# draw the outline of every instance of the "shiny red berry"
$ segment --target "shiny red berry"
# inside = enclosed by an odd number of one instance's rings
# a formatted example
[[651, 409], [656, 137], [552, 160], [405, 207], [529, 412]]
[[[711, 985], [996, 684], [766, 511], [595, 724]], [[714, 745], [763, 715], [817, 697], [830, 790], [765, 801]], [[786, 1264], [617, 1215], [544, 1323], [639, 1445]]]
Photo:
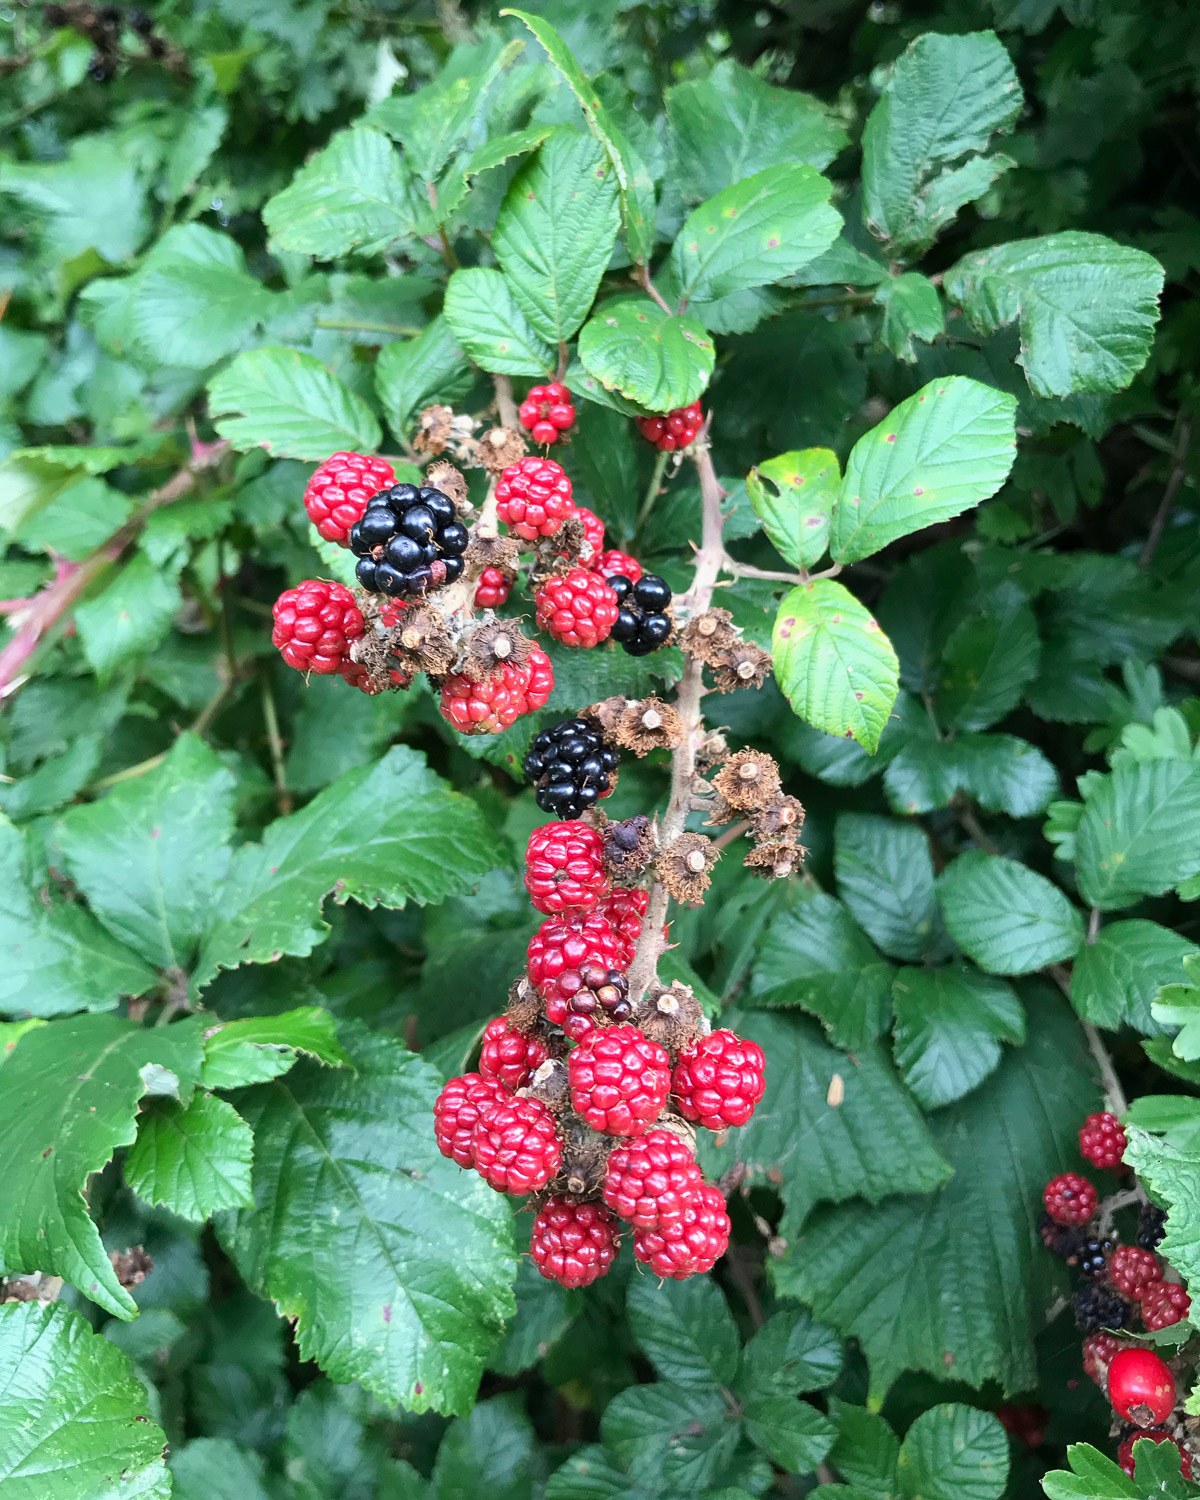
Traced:
[[393, 466], [384, 459], [350, 452], [337, 452], [323, 462], [309, 480], [304, 497], [305, 510], [321, 537], [346, 546], [350, 528], [361, 519], [368, 501], [373, 495], [394, 485], [396, 480]]
[[1150, 1286], [1162, 1281], [1162, 1266], [1154, 1253], [1135, 1246], [1120, 1246], [1114, 1250], [1108, 1258], [1107, 1271], [1109, 1281], [1122, 1295], [1131, 1300], [1138, 1301]]
[[1113, 1356], [1108, 1368], [1108, 1395], [1114, 1410], [1122, 1417], [1140, 1427], [1149, 1427], [1163, 1423], [1175, 1408], [1176, 1386], [1171, 1370], [1158, 1354], [1147, 1348], [1127, 1347]]
[[321, 580], [307, 580], [281, 594], [273, 606], [274, 623], [272, 641], [289, 665], [301, 671], [329, 675], [341, 672], [348, 663], [350, 643], [362, 636], [365, 627], [363, 616], [351, 592], [339, 583]]
[[514, 696], [508, 669], [504, 667], [476, 680], [463, 673], [450, 673], [443, 681], [440, 698], [440, 710], [444, 718], [462, 734], [496, 734], [511, 726], [521, 713]]
[[506, 1018], [501, 1016], [490, 1021], [484, 1029], [481, 1045], [479, 1072], [486, 1077], [494, 1078], [509, 1090], [516, 1091], [527, 1084], [535, 1071], [548, 1057], [548, 1049], [540, 1039], [513, 1028]]
[[572, 427], [577, 417], [570, 393], [562, 382], [550, 382], [532, 388], [519, 408], [518, 415], [521, 424], [538, 444], [551, 444], [557, 441], [562, 433]]
[[680, 1111], [686, 1118], [714, 1131], [745, 1124], [751, 1117], [765, 1090], [765, 1055], [757, 1044], [722, 1028], [681, 1050], [673, 1073], [671, 1090]]
[[554, 688], [554, 674], [551, 660], [541, 648], [535, 646], [531, 651], [528, 659], [523, 666], [508, 666], [504, 668], [510, 686], [518, 717], [540, 711], [548, 701]]
[[657, 1121], [667, 1100], [670, 1084], [670, 1061], [665, 1049], [634, 1026], [627, 1024], [591, 1032], [573, 1050], [568, 1059], [568, 1082], [572, 1107], [590, 1128], [598, 1132], [619, 1137], [642, 1136]]
[[532, 1259], [543, 1276], [566, 1287], [575, 1288], [589, 1285], [608, 1272], [614, 1262], [619, 1245], [619, 1224], [613, 1214], [599, 1203], [581, 1202], [565, 1196], [555, 1196], [547, 1201], [534, 1220], [530, 1248]]
[[489, 565], [481, 573], [476, 585], [475, 602], [477, 608], [499, 609], [507, 600], [512, 589], [513, 575], [505, 569]]
[[1040, 1448], [1045, 1440], [1046, 1424], [1050, 1413], [1045, 1407], [1035, 1403], [1012, 1403], [1000, 1406], [996, 1414], [1005, 1431], [1017, 1441], [1032, 1449]]
[[1156, 1444], [1171, 1443], [1179, 1450], [1181, 1456], [1180, 1467], [1180, 1474], [1183, 1479], [1191, 1480], [1194, 1476], [1192, 1455], [1170, 1434], [1164, 1428], [1153, 1428], [1147, 1431], [1131, 1434], [1122, 1441], [1117, 1450], [1117, 1464], [1126, 1475], [1133, 1478], [1135, 1470], [1135, 1444], [1139, 1442], [1148, 1442]]
[[625, 970], [633, 960], [649, 903], [649, 893], [643, 888], [616, 888], [600, 902], [598, 909], [613, 927], [620, 944], [619, 955], [615, 966]]
[[689, 406], [675, 409], [664, 415], [655, 415], [637, 419], [637, 424], [643, 436], [662, 451], [672, 451], [687, 447], [693, 442], [703, 426], [703, 415], [700, 402], [696, 401]]
[[619, 607], [616, 594], [600, 574], [578, 565], [565, 574], [551, 577], [537, 591], [535, 596], [537, 624], [566, 646], [590, 648], [607, 639], [617, 618]]
[[1189, 1294], [1180, 1284], [1162, 1282], [1148, 1286], [1143, 1292], [1141, 1299], [1141, 1312], [1144, 1325], [1148, 1331], [1157, 1331], [1180, 1322], [1189, 1315], [1191, 1302]]
[[514, 534], [528, 541], [555, 534], [574, 509], [571, 482], [560, 466], [551, 460], [528, 455], [504, 469], [496, 486], [497, 511], [500, 517]]
[[622, 969], [620, 939], [605, 916], [598, 909], [585, 915], [577, 914], [547, 918], [530, 940], [527, 951], [527, 970], [530, 981], [545, 1002], [547, 1019], [561, 1027], [568, 1015], [572, 998], [585, 986], [581, 971], [593, 964], [606, 969]]
[[476, 1072], [450, 1078], [442, 1089], [434, 1105], [435, 1135], [440, 1152], [464, 1167], [474, 1166], [472, 1144], [476, 1125], [487, 1112], [509, 1097], [508, 1092], [500, 1082]]
[[1084, 1371], [1102, 1390], [1106, 1389], [1108, 1367], [1114, 1355], [1125, 1345], [1124, 1341], [1111, 1334], [1104, 1332], [1097, 1332], [1084, 1339], [1082, 1348]]
[[590, 910], [609, 890], [609, 880], [604, 861], [604, 846], [602, 836], [588, 824], [573, 821], [548, 823], [534, 830], [527, 844], [524, 880], [526, 889], [535, 908], [550, 915], [576, 910]]
[[682, 1222], [684, 1211], [704, 1182], [694, 1155], [685, 1142], [671, 1131], [656, 1128], [640, 1138], [618, 1145], [610, 1154], [602, 1187], [603, 1200], [617, 1215], [638, 1229], [671, 1230]]
[[1084, 1158], [1093, 1165], [1102, 1169], [1112, 1169], [1122, 1164], [1127, 1142], [1126, 1132], [1115, 1116], [1107, 1112], [1099, 1112], [1088, 1116], [1079, 1132], [1080, 1151]]
[[598, 559], [593, 563], [593, 567], [607, 579], [619, 575], [629, 579], [631, 583], [637, 583], [643, 575], [642, 566], [635, 558], [617, 549], [611, 549], [601, 553]]
[[679, 1279], [708, 1272], [727, 1249], [731, 1227], [723, 1197], [717, 1188], [706, 1184], [701, 1186], [685, 1207], [680, 1223], [669, 1230], [636, 1230], [633, 1242], [635, 1257], [660, 1277]]
[[482, 1115], [471, 1140], [474, 1165], [490, 1186], [500, 1192], [523, 1195], [545, 1187], [558, 1172], [562, 1157], [562, 1146], [551, 1111], [540, 1099], [511, 1096]]
[[1098, 1200], [1096, 1190], [1090, 1182], [1079, 1174], [1068, 1172], [1051, 1179], [1044, 1188], [1042, 1198], [1047, 1212], [1056, 1223], [1068, 1226], [1078, 1226], [1087, 1223], [1095, 1213]]

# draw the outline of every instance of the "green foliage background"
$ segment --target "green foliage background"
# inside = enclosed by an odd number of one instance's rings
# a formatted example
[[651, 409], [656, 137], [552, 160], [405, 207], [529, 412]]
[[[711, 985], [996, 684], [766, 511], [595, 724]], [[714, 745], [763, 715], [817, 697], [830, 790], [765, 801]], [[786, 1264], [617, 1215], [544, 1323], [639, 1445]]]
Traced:
[[[89, 79], [90, 42], [24, 4], [0, 22], [0, 1155], [0, 1272], [65, 1279], [58, 1302], [0, 1304], [0, 1496], [20, 1500], [140, 1496], [560, 1500], [763, 1494], [991, 1500], [1049, 1496], [1195, 1494], [1156, 1452], [1129, 1482], [1087, 1442], [1111, 1452], [1104, 1401], [1082, 1376], [1061, 1273], [1035, 1235], [1042, 1181], [1076, 1162], [1075, 1130], [1103, 1097], [1097, 1054], [1107, 1048], [1131, 1106], [1132, 1159], [1170, 1215], [1165, 1253], [1197, 1280], [1200, 806], [1196, 416], [1200, 27], [1193, 7], [1129, 0], [957, 0], [923, 5], [541, 0], [522, 21], [485, 5], [172, 0], [149, 9], [169, 54], [156, 60], [127, 26], [115, 79]], [[538, 812], [513, 772], [528, 730], [470, 743], [447, 729], [426, 689], [374, 699], [286, 670], [269, 644], [270, 604], [281, 588], [344, 563], [317, 545], [299, 503], [311, 465], [339, 446], [411, 456], [415, 414], [433, 399], [482, 413], [496, 372], [524, 387], [553, 368], [561, 342], [581, 417], [564, 462], [613, 539], [684, 587], [699, 529], [699, 489], [686, 463], [643, 514], [654, 459], [628, 414], [704, 400], [735, 558], [770, 575], [842, 564], [841, 576], [798, 585], [747, 575], [720, 595], [749, 636], [775, 648], [776, 684], [708, 701], [732, 737], [772, 751], [808, 812], [804, 877], [767, 887], [727, 856], [705, 913], [677, 913], [673, 969], [768, 1051], [770, 1091], [752, 1125], [709, 1149], [711, 1171], [733, 1173], [734, 1246], [713, 1277], [658, 1288], [627, 1260], [586, 1294], [548, 1285], [520, 1257], [524, 1218], [434, 1151], [429, 1109], [519, 971], [531, 925], [517, 859]], [[674, 652], [641, 664], [605, 651], [557, 658], [556, 711], [676, 676]], [[666, 795], [664, 763], [624, 769], [613, 809], [647, 811]], [[1044, 1445], [1011, 1444], [993, 1413], [1009, 1398], [1046, 1408]], [[106, 1253], [138, 1243], [156, 1268], [128, 1291]], [[680, 314], [660, 313], [636, 287], [640, 263]], [[48, 597], [47, 633], [30, 655], [22, 633]]]

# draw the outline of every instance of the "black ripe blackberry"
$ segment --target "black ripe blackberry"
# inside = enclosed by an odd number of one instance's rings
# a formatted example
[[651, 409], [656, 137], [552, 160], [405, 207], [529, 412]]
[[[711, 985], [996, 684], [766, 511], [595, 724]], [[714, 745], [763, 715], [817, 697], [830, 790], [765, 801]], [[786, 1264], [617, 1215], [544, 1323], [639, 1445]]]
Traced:
[[635, 585], [626, 575], [616, 574], [608, 578], [609, 585], [617, 595], [620, 608], [611, 635], [627, 653], [636, 656], [646, 655], [666, 644], [671, 639], [672, 623], [667, 610], [673, 596], [667, 583], [658, 575], [644, 574]]
[[1084, 1229], [1059, 1225], [1047, 1213], [1043, 1213], [1039, 1223], [1039, 1231], [1044, 1247], [1052, 1254], [1064, 1261], [1074, 1263], [1083, 1247], [1088, 1242], [1088, 1235]]
[[1115, 1246], [1115, 1242], [1110, 1239], [1099, 1240], [1091, 1239], [1086, 1241], [1080, 1249], [1075, 1259], [1081, 1274], [1092, 1280], [1100, 1280], [1105, 1276], [1108, 1258]]
[[617, 751], [605, 741], [598, 725], [589, 718], [573, 718], [555, 724], [535, 737], [524, 759], [524, 773], [534, 787], [538, 806], [561, 820], [576, 819], [610, 790], [619, 759]]
[[467, 530], [459, 521], [452, 501], [438, 489], [402, 483], [380, 492], [371, 498], [362, 517], [349, 531], [349, 545], [359, 560], [356, 569], [357, 580], [366, 590], [394, 597], [420, 595], [460, 577], [464, 567], [463, 556], [469, 541]]
[[1103, 1329], [1121, 1329], [1128, 1325], [1132, 1310], [1129, 1303], [1113, 1290], [1103, 1285], [1090, 1284], [1081, 1288], [1074, 1296], [1073, 1303], [1077, 1325], [1084, 1334], [1095, 1333]]
[[1144, 1204], [1139, 1213], [1136, 1242], [1140, 1248], [1155, 1251], [1165, 1236], [1166, 1212], [1154, 1204]]

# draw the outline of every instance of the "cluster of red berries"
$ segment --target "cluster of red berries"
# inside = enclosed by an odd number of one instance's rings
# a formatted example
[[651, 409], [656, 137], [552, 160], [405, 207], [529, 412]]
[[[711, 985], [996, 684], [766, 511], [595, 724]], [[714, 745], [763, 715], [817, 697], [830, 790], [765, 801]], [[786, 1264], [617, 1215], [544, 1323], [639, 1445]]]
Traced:
[[[1117, 1459], [1126, 1473], [1133, 1473], [1133, 1443], [1137, 1438], [1173, 1442], [1181, 1448], [1184, 1477], [1191, 1477], [1192, 1454], [1164, 1424], [1171, 1418], [1175, 1407], [1175, 1381], [1169, 1366], [1155, 1351], [1116, 1336], [1115, 1330], [1131, 1329], [1137, 1316], [1148, 1334], [1181, 1322], [1190, 1313], [1190, 1297], [1183, 1286], [1163, 1278], [1167, 1267], [1155, 1252], [1165, 1233], [1165, 1214], [1153, 1205], [1144, 1204], [1139, 1214], [1136, 1245], [1122, 1245], [1114, 1233], [1102, 1231], [1095, 1221], [1101, 1200], [1094, 1184], [1080, 1173], [1065, 1172], [1051, 1179], [1044, 1188], [1041, 1236], [1045, 1247], [1079, 1272], [1084, 1282], [1073, 1298], [1076, 1321], [1084, 1334], [1083, 1361], [1085, 1372], [1106, 1392], [1117, 1414], [1138, 1429], [1123, 1437]], [[1110, 1112], [1089, 1115], [1078, 1132], [1081, 1155], [1093, 1166], [1106, 1170], [1122, 1170], [1127, 1139], [1123, 1126]]]
[[675, 409], [665, 414], [638, 418], [637, 424], [643, 436], [662, 451], [669, 452], [685, 448], [693, 443], [703, 427], [704, 420], [700, 402], [696, 401], [689, 406]]
[[[497, 1191], [537, 1197], [530, 1252], [542, 1275], [572, 1288], [588, 1285], [610, 1269], [619, 1247], [622, 1223], [632, 1228], [634, 1256], [661, 1277], [682, 1278], [711, 1269], [728, 1244], [730, 1226], [722, 1194], [703, 1179], [692, 1145], [693, 1126], [718, 1131], [747, 1122], [764, 1092], [764, 1058], [760, 1047], [726, 1029], [710, 1031], [701, 1014], [679, 1018], [679, 1003], [631, 1002], [626, 974], [634, 956], [649, 902], [644, 888], [613, 888], [600, 833], [584, 822], [557, 822], [535, 829], [526, 852], [525, 884], [533, 906], [547, 917], [529, 943], [526, 979], [515, 986], [509, 1011], [485, 1027], [478, 1071], [448, 1081], [435, 1106], [435, 1131], [442, 1154], [479, 1172]], [[642, 1023], [675, 1016], [675, 1030]]]
[[562, 434], [574, 425], [576, 414], [568, 388], [559, 381], [533, 387], [520, 405], [518, 414], [520, 423], [530, 434], [535, 443], [547, 446], [556, 443]]

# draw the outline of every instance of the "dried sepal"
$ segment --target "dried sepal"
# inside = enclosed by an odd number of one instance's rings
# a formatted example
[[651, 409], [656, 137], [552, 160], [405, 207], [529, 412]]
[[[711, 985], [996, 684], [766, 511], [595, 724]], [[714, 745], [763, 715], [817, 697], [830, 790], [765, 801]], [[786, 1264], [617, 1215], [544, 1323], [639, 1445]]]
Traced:
[[483, 536], [473, 535], [465, 556], [467, 567], [476, 575], [488, 567], [495, 567], [515, 576], [519, 565], [520, 551], [517, 541], [512, 536]]
[[567, 1108], [569, 1101], [567, 1066], [563, 1059], [551, 1057], [542, 1062], [534, 1072], [527, 1086], [517, 1091], [520, 1097], [533, 1097], [542, 1101], [554, 1113], [560, 1113]]
[[772, 670], [772, 658], [770, 653], [755, 643], [737, 639], [727, 650], [720, 662], [714, 663], [713, 681], [717, 690], [724, 693], [742, 689], [758, 689], [764, 684]]
[[510, 986], [505, 1013], [506, 1019], [514, 1029], [526, 1034], [532, 1033], [538, 1028], [543, 1016], [543, 1004], [540, 996], [526, 975], [522, 975]]
[[745, 867], [761, 877], [769, 879], [782, 879], [793, 875], [802, 862], [806, 851], [795, 839], [785, 839], [758, 843], [744, 858], [743, 863]]
[[707, 782], [698, 782], [698, 788], [705, 788], [708, 794], [703, 800], [702, 806], [707, 815], [705, 819], [707, 826], [722, 826], [738, 821], [742, 814], [730, 806], [723, 797], [713, 792]]
[[733, 618], [730, 612], [722, 608], [713, 607], [694, 617], [679, 636], [679, 643], [684, 652], [711, 667], [719, 665], [738, 638], [732, 622]]
[[515, 622], [506, 620], [493, 620], [473, 631], [466, 641], [461, 670], [473, 680], [479, 681], [504, 666], [522, 667], [528, 662], [535, 645], [524, 636]]
[[635, 1019], [643, 1033], [666, 1048], [674, 1057], [678, 1051], [706, 1033], [709, 1028], [701, 1008], [690, 988], [676, 980], [669, 988], [656, 983], [650, 986], [638, 1007]]
[[781, 796], [753, 816], [752, 821], [755, 840], [759, 842], [769, 842], [783, 838], [796, 838], [802, 830], [805, 818], [805, 806], [797, 799], [790, 796]]
[[765, 753], [750, 749], [745, 749], [730, 755], [713, 779], [714, 788], [729, 806], [744, 814], [762, 809], [777, 798], [781, 791], [780, 773], [774, 759]]
[[419, 455], [426, 456], [438, 455], [444, 451], [450, 442], [454, 419], [453, 409], [446, 405], [435, 404], [424, 408], [419, 414], [417, 427], [412, 439], [412, 447]]
[[711, 730], [704, 735], [697, 748], [695, 762], [697, 772], [702, 775], [706, 775], [725, 760], [729, 752], [728, 744], [723, 733], [717, 730]]
[[409, 675], [424, 671], [434, 676], [444, 674], [453, 666], [458, 654], [458, 648], [443, 614], [432, 605], [406, 609], [388, 636], [392, 660], [390, 664]]
[[612, 737], [618, 745], [629, 750], [640, 758], [657, 749], [673, 749], [682, 743], [686, 732], [681, 716], [674, 707], [655, 697], [629, 702], [614, 727]]
[[460, 514], [468, 513], [472, 508], [469, 501], [469, 493], [466, 480], [458, 468], [446, 460], [441, 460], [430, 465], [425, 473], [425, 480], [428, 485], [441, 491], [451, 500]]
[[615, 743], [615, 735], [617, 727], [629, 703], [623, 696], [613, 696], [589, 705], [580, 711], [580, 716], [595, 721], [605, 739]]
[[498, 426], [484, 431], [477, 440], [477, 455], [479, 463], [493, 476], [499, 476], [504, 469], [520, 460], [528, 452], [526, 442], [519, 431], [502, 426]]
[[559, 1118], [558, 1127], [563, 1143], [562, 1163], [559, 1174], [552, 1187], [581, 1199], [598, 1196], [614, 1141], [613, 1138], [594, 1132], [572, 1111], [566, 1111]]
[[583, 522], [579, 516], [573, 514], [566, 517], [557, 531], [550, 537], [539, 537], [533, 545], [534, 555], [533, 577], [535, 584], [553, 576], [564, 574], [574, 567], [587, 564], [584, 558], [585, 551], [590, 551]]
[[410, 669], [399, 664], [393, 650], [392, 637], [394, 632], [376, 627], [352, 643], [350, 649], [350, 659], [365, 674], [366, 682], [356, 677], [356, 683], [372, 696], [394, 688], [408, 687], [419, 668]]
[[699, 906], [711, 883], [711, 871], [720, 855], [712, 840], [698, 833], [686, 832], [681, 834], [660, 854], [655, 862], [656, 875], [671, 897], [682, 904]]
[[658, 847], [653, 827], [645, 815], [638, 815], [621, 821], [606, 821], [601, 831], [604, 842], [605, 864], [616, 886], [628, 886], [635, 884], [652, 862]]

